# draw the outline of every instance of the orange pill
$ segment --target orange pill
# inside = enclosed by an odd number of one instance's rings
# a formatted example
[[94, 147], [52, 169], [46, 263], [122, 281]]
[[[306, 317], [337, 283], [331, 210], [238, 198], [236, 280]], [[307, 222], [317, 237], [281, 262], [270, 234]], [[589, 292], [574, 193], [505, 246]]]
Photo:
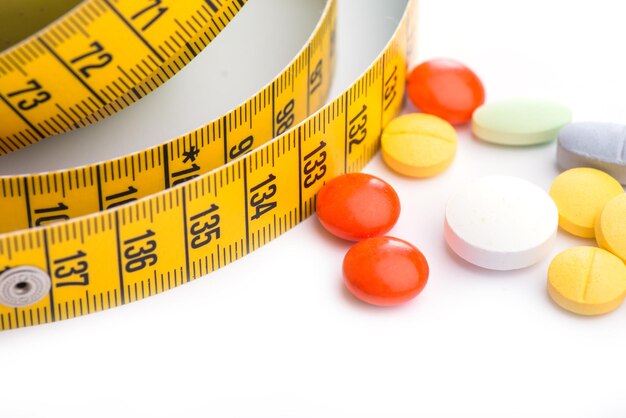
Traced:
[[384, 236], [371, 238], [360, 242], [352, 247], [345, 256], [343, 264], [344, 282], [349, 291], [358, 298], [370, 304], [381, 306], [390, 306], [402, 304], [416, 297], [424, 288], [427, 282], [429, 274], [429, 267], [426, 259], [418, 249], [408, 242], [396, 238]]
[[395, 225], [400, 213], [400, 201], [394, 189], [386, 182], [374, 176], [362, 173], [351, 173], [336, 177], [323, 186], [318, 193], [316, 207], [318, 218], [323, 226], [331, 233], [341, 238], [354, 241], [385, 234]]
[[413, 69], [409, 75], [407, 88], [409, 97], [413, 104], [423, 112], [435, 115], [453, 124], [461, 124], [470, 120], [475, 109], [484, 103], [485, 99], [484, 87], [481, 81], [473, 71], [463, 64], [455, 60], [441, 58], [424, 62]]

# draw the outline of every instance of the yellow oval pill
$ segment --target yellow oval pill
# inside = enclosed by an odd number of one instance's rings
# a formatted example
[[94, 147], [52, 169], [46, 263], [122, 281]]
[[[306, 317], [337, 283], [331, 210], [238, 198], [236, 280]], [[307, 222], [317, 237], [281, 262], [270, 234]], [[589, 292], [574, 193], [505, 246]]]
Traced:
[[381, 140], [382, 156], [386, 164], [395, 171], [401, 174], [412, 177], [428, 177], [433, 176], [445, 170], [453, 161], [456, 153], [457, 145], [457, 136], [454, 127], [446, 121], [436, 116], [422, 113], [414, 113], [401, 116], [391, 121], [383, 131]]
[[596, 238], [598, 245], [602, 248], [611, 252], [626, 263], [626, 195], [624, 193], [609, 200], [604, 207], [596, 220], [595, 229]]
[[626, 294], [626, 265], [618, 258], [606, 250], [594, 247], [583, 246], [571, 248], [560, 253], [552, 260], [548, 270], [548, 292], [551, 298], [559, 305], [565, 309], [581, 315], [598, 315], [607, 313], [617, 308], [622, 302]]
[[550, 195], [554, 201], [559, 211], [559, 226], [568, 232], [579, 237], [591, 238], [595, 236], [594, 228], [596, 218], [600, 213], [607, 201], [625, 192], [619, 182], [609, 175], [599, 170], [590, 168], [574, 168], [561, 173], [554, 181], [550, 191]]

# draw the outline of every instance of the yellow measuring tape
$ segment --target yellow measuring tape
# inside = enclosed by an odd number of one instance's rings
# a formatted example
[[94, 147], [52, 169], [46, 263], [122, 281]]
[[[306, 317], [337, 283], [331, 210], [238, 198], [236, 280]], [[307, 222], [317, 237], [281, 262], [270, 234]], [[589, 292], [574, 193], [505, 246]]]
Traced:
[[189, 0], [179, 1], [157, 0], [87, 0], [53, 25], [0, 56], [0, 155], [26, 146], [46, 137], [80, 127], [106, 117], [141, 98], [170, 78], [204, 48], [219, 33], [244, 5], [246, 0]]
[[391, 40], [365, 73], [341, 95], [308, 118], [309, 113], [322, 106], [330, 84], [334, 55], [335, 0], [329, 0], [313, 35], [295, 59], [271, 84], [234, 111], [195, 131], [160, 146], [118, 159], [81, 168], [43, 174], [0, 178], [0, 232], [8, 232], [0, 237], [0, 329], [9, 329], [66, 319], [131, 302], [169, 289], [206, 274], [245, 255], [273, 239], [313, 213], [317, 191], [326, 180], [344, 172], [360, 170], [377, 150], [380, 131], [397, 113], [403, 102], [410, 11], [416, 2], [408, 1], [402, 18]]

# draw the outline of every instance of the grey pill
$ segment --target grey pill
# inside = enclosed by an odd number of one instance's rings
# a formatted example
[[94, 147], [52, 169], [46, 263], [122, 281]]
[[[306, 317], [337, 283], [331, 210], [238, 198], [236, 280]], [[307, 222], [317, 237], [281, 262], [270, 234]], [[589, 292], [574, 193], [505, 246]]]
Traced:
[[557, 163], [563, 170], [577, 167], [590, 167], [602, 170], [614, 177], [622, 184], [626, 184], [626, 125], [606, 123], [583, 122], [585, 123], [571, 123], [560, 130], [557, 139]]

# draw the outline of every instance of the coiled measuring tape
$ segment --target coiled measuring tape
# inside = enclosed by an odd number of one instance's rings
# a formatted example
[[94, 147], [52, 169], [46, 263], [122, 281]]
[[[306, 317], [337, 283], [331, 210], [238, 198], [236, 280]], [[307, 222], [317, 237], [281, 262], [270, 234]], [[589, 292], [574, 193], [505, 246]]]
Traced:
[[30, 176], [0, 178], [1, 231], [33, 227], [0, 235], [0, 330], [66, 319], [141, 299], [190, 281], [248, 254], [303, 220], [314, 211], [316, 193], [325, 181], [343, 172], [360, 170], [377, 150], [381, 128], [398, 113], [403, 101], [409, 21], [414, 2], [410, 1], [391, 40], [365, 73], [346, 91], [307, 119], [308, 113], [321, 106], [328, 91], [334, 58], [333, 46], [335, 1], [329, 0], [311, 39], [289, 67], [273, 82], [239, 108], [204, 127], [158, 147], [119, 159], [77, 169]]
[[176, 1], [158, 0], [144, 1], [114, 0], [87, 0], [53, 25], [0, 56], [0, 155], [22, 148], [43, 138], [77, 128], [104, 118], [138, 100], [173, 76], [218, 35], [244, 5], [246, 0], [192, 0]]

